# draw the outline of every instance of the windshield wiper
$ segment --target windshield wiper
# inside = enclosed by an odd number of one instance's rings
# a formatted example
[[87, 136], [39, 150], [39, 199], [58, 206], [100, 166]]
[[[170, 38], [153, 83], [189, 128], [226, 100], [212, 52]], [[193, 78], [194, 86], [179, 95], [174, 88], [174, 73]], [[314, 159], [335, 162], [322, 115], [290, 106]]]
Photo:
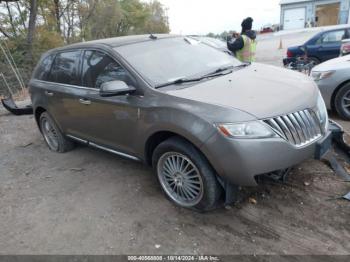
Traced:
[[201, 80], [204, 78], [181, 78], [177, 79], [173, 81], [168, 82], [163, 84], [158, 84], [160, 85], [155, 86], [156, 89], [167, 86], [172, 85], [187, 83], [192, 82], [196, 82]]
[[[232, 70], [229, 69], [233, 69], [235, 67], [232, 65], [229, 66], [223, 67], [218, 68], [212, 72], [206, 74], [201, 77], [202, 79], [204, 78], [216, 76], [228, 74], [232, 72]], [[231, 71], [228, 72], [223, 74], [222, 72], [228, 71], [229, 70]]]
[[[217, 69], [212, 72], [206, 74], [202, 76], [195, 78], [181, 78], [162, 84], [155, 86], [156, 89], [167, 86], [171, 85], [187, 83], [191, 82], [195, 82], [203, 80], [203, 79], [217, 76], [224, 75], [231, 73], [234, 66], [233, 65], [229, 65], [231, 66], [221, 67]], [[228, 71], [227, 73], [224, 71]]]
[[235, 66], [235, 68], [240, 68], [249, 66], [252, 64], [249, 62], [245, 63], [241, 63], [240, 65]]

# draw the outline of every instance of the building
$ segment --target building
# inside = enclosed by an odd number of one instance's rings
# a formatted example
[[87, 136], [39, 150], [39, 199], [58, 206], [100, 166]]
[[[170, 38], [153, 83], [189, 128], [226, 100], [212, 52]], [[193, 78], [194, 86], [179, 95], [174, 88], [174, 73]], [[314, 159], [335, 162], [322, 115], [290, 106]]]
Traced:
[[285, 30], [302, 28], [314, 26], [322, 26], [342, 24], [350, 23], [350, 0], [280, 0], [281, 12], [281, 28]]

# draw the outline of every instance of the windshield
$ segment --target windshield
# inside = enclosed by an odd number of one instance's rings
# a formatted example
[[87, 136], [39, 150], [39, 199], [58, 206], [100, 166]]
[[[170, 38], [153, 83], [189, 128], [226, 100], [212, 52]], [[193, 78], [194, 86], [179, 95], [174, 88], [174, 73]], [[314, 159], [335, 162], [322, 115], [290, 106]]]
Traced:
[[225, 53], [193, 39], [180, 37], [174, 38], [161, 39], [118, 47], [114, 49], [119, 53], [140, 73], [153, 85], [155, 86], [170, 82], [182, 78], [188, 78], [196, 76], [200, 76], [216, 69], [228, 66], [239, 66], [241, 63], [233, 57]]
[[203, 43], [215, 48], [219, 48], [223, 49], [228, 47], [227, 46], [225, 42], [219, 39], [208, 37], [192, 37], [195, 39], [199, 41], [203, 42]]

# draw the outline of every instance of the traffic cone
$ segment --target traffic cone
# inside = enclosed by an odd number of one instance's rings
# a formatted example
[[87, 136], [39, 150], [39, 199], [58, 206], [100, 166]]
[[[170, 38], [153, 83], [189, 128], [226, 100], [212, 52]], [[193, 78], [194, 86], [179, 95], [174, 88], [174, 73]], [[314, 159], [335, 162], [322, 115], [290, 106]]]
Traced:
[[280, 41], [278, 49], [283, 49], [282, 39], [280, 37]]

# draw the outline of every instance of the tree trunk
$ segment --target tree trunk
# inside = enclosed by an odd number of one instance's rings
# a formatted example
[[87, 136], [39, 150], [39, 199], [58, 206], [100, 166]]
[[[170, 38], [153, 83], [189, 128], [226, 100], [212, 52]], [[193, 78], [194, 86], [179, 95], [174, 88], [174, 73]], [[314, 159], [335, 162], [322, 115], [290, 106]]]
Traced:
[[37, 0], [30, 0], [30, 14], [28, 26], [27, 39], [27, 58], [32, 64], [33, 56], [33, 41], [35, 33], [35, 29], [37, 13], [38, 6], [37, 5]]
[[60, 20], [61, 16], [60, 11], [60, 5], [59, 0], [54, 0], [54, 8], [56, 23], [56, 31], [59, 33], [61, 33], [61, 25]]

